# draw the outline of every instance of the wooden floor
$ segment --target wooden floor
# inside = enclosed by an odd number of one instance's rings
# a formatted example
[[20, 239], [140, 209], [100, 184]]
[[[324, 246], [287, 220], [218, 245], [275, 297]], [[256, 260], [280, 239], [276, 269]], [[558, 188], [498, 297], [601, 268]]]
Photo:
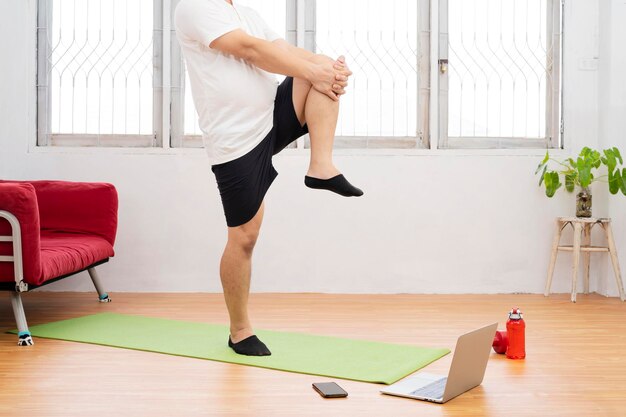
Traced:
[[[15, 335], [3, 334], [14, 326], [8, 293], [0, 294], [0, 416], [59, 417], [86, 416], [186, 416], [360, 416], [626, 416], [626, 303], [596, 295], [580, 295], [576, 304], [570, 303], [566, 294], [545, 298], [539, 295], [373, 295], [261, 294], [251, 296], [251, 309], [257, 327], [421, 345], [453, 348], [458, 334], [497, 320], [502, 330], [509, 308], [519, 306], [524, 310], [527, 324], [527, 360], [514, 362], [492, 352], [483, 385], [443, 405], [380, 395], [380, 385], [337, 380], [350, 394], [346, 399], [323, 399], [311, 389], [311, 383], [332, 379], [216, 362], [53, 340], [37, 339], [33, 347], [17, 347]], [[76, 293], [34, 293], [23, 296], [30, 325], [105, 311], [196, 321], [227, 323], [226, 311], [220, 294], [112, 294], [113, 303], [99, 304], [94, 294]], [[446, 373], [452, 359], [449, 355], [424, 369], [430, 372]]]

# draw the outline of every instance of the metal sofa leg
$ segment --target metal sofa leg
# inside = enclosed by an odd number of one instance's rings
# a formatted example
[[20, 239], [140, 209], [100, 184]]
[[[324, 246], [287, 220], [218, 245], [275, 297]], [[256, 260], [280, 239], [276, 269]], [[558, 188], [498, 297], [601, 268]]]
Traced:
[[89, 267], [88, 272], [97, 291], [99, 296], [99, 301], [102, 302], [111, 302], [112, 300], [110, 299], [108, 294], [104, 291], [102, 287], [101, 282], [95, 268], [90, 268]]
[[18, 329], [18, 346], [29, 346], [34, 344], [33, 340], [29, 331], [24, 311], [20, 293], [16, 292], [11, 292], [11, 300], [16, 322]]

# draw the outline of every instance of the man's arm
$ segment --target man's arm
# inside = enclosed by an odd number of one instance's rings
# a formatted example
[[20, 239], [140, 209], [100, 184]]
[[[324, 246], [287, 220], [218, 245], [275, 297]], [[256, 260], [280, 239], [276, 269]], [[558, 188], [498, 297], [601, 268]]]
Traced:
[[332, 63], [334, 68], [338, 73], [335, 78], [335, 83], [333, 86], [333, 91], [339, 96], [345, 94], [345, 89], [348, 84], [348, 79], [352, 74], [345, 62], [345, 58], [341, 56], [335, 60], [327, 55], [313, 53], [305, 49], [294, 46], [283, 39], [276, 39], [273, 43], [278, 46], [294, 55], [311, 62], [319, 64], [328, 63]]
[[295, 54], [273, 43], [259, 38], [253, 37], [238, 29], [230, 32], [214, 40], [209, 47], [234, 56], [243, 60], [266, 71], [305, 79], [309, 81], [315, 89], [325, 94], [334, 100], [338, 100], [338, 95], [333, 89], [339, 71], [335, 70], [332, 62], [316, 63], [302, 57], [303, 53]]
[[321, 63], [322, 62], [332, 62], [336, 61], [331, 58], [324, 55], [314, 53], [305, 49], [297, 47], [289, 43], [283, 39], [278, 39], [272, 42], [274, 44], [296, 56], [297, 56], [308, 61]]
[[[273, 44], [283, 49], [300, 58], [305, 59], [308, 61], [313, 61], [317, 55], [312, 52], [305, 49], [294, 46], [285, 40], [283, 39], [276, 39]], [[332, 61], [334, 59], [328, 58], [328, 60]]]

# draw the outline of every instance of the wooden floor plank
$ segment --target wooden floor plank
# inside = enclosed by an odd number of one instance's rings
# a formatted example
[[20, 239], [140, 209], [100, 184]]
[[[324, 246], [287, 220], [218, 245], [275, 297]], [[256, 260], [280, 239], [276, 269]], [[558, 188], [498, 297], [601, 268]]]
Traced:
[[[570, 303], [567, 294], [552, 295], [548, 298], [538, 295], [334, 295], [312, 294], [252, 294], [251, 307], [255, 325], [260, 328], [342, 336], [389, 342], [453, 348], [458, 334], [498, 320], [502, 330], [509, 308], [519, 305], [524, 312], [527, 325], [527, 360], [513, 361], [492, 353], [483, 385], [442, 406], [378, 394], [380, 385], [337, 380], [350, 394], [347, 399], [322, 400], [311, 388], [311, 383], [333, 379], [208, 361], [62, 341], [37, 339], [34, 347], [17, 347], [16, 336], [3, 333], [15, 327], [8, 294], [1, 293], [0, 301], [0, 416], [27, 415], [33, 417], [113, 416], [358, 416], [626, 416], [626, 303], [596, 295], [579, 295], [577, 304]], [[34, 292], [23, 296], [28, 320], [31, 325], [106, 311], [194, 321], [227, 323], [226, 311], [221, 294], [112, 294], [113, 302], [108, 304], [97, 303], [95, 294]], [[451, 355], [425, 368], [429, 372], [446, 373], [450, 364]]]

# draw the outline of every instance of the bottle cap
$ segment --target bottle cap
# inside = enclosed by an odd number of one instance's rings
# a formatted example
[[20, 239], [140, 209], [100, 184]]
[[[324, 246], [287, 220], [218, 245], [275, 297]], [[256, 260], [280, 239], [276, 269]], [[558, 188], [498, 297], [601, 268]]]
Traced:
[[523, 318], [523, 315], [520, 309], [518, 308], [513, 308], [509, 313], [509, 319], [514, 320], [519, 320]]

